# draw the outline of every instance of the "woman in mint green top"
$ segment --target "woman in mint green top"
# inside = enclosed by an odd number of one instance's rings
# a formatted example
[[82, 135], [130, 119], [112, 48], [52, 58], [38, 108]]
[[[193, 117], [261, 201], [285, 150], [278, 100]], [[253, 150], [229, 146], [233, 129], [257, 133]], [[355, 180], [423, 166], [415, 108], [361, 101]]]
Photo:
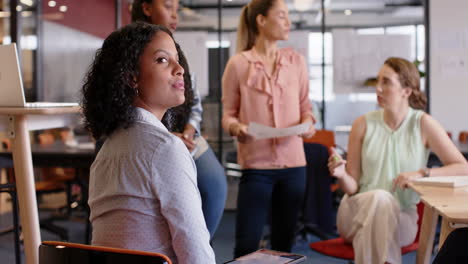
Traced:
[[[429, 115], [422, 111], [426, 105], [425, 95], [420, 91], [419, 73], [415, 65], [401, 58], [388, 58], [380, 70], [376, 90], [378, 103], [381, 109], [367, 114], [356, 119], [353, 124], [349, 139], [348, 150], [348, 160], [343, 160], [334, 150], [329, 160], [330, 173], [339, 180], [340, 186], [346, 194], [342, 201], [338, 210], [337, 225], [340, 235], [353, 244], [356, 264], [371, 263], [401, 263], [401, 253], [400, 248], [413, 242], [417, 232], [417, 220], [416, 205], [419, 201], [419, 197], [407, 187], [408, 182], [421, 177], [452, 175], [468, 175], [468, 163], [454, 145], [441, 125]], [[426, 166], [430, 148], [443, 161], [444, 167], [427, 169]]]
[[[415, 110], [409, 106], [406, 116], [399, 127], [393, 131], [384, 121], [384, 111], [383, 109], [365, 114], [366, 124], [366, 131], [362, 142], [361, 159], [361, 163], [362, 169], [359, 184], [359, 192], [364, 192], [377, 189], [381, 189], [392, 192], [394, 178], [401, 172], [412, 171], [416, 171], [426, 166], [429, 154], [429, 150], [422, 141], [420, 122], [421, 124], [421, 118], [425, 113], [421, 110]], [[412, 190], [397, 188], [392, 195], [397, 199], [402, 210], [416, 210], [416, 205], [419, 201], [419, 197]]]

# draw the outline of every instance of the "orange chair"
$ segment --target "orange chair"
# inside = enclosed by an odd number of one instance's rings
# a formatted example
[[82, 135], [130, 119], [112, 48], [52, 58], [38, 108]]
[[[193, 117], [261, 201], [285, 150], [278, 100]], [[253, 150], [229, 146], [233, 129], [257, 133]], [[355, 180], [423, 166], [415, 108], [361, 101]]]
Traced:
[[[334, 132], [330, 130], [317, 130], [315, 134], [310, 138], [306, 138], [302, 141], [305, 143], [314, 143], [321, 144], [325, 146], [330, 150], [330, 148], [335, 147], [333, 148], [339, 147], [336, 145]], [[330, 186], [332, 192], [336, 192], [339, 188], [339, 184], [335, 183]]]
[[329, 175], [329, 171], [327, 165], [330, 152], [330, 148], [336, 146], [335, 141], [334, 132], [329, 130], [317, 130], [313, 137], [304, 139], [304, 150], [306, 158], [306, 182], [302, 213], [298, 223], [298, 230], [297, 234], [305, 238], [309, 234], [313, 234], [323, 240], [328, 239], [334, 232], [333, 214], [334, 206], [339, 197], [335, 192], [339, 185], [334, 183], [334, 179]]
[[462, 143], [468, 143], [468, 131], [461, 131], [459, 134], [459, 142]]
[[96, 263], [105, 264], [125, 264], [129, 263], [150, 264], [172, 264], [171, 260], [165, 255], [158, 253], [140, 251], [107, 247], [95, 246], [81, 244], [53, 241], [43, 241], [39, 248], [39, 264], [92, 264]]
[[306, 143], [316, 143], [321, 144], [327, 147], [327, 148], [336, 147], [334, 132], [330, 130], [317, 130], [315, 134], [310, 138], [307, 138], [303, 140]]
[[[324, 255], [325, 255], [341, 259], [354, 260], [354, 250], [352, 244], [348, 243], [341, 237], [338, 238], [316, 242], [309, 244], [310, 248]], [[421, 201], [417, 206], [418, 216], [419, 216], [417, 224], [418, 224], [418, 231], [414, 242], [411, 244], [401, 248], [402, 254], [405, 254], [418, 249], [419, 241], [419, 237], [422, 220], [424, 208], [424, 205]]]

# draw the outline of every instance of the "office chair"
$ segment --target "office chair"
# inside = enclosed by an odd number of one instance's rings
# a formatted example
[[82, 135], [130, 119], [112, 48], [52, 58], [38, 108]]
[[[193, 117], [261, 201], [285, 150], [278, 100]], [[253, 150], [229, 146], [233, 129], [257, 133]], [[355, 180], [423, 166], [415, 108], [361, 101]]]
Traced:
[[335, 233], [334, 201], [336, 197], [334, 198], [335, 185], [332, 178], [329, 173], [328, 167], [329, 149], [336, 146], [335, 141], [334, 132], [329, 130], [317, 130], [313, 137], [304, 139], [304, 148], [306, 160], [306, 171], [307, 175], [306, 188], [302, 213], [300, 217], [297, 235], [298, 233], [305, 239], [308, 233], [313, 234], [322, 240], [326, 240]]
[[158, 253], [140, 251], [123, 249], [88, 245], [54, 241], [43, 241], [39, 248], [39, 264], [93, 264], [97, 263], [102, 264], [125, 264], [129, 263], [150, 264], [172, 264], [171, 260], [165, 255]]
[[[72, 177], [68, 175], [64, 177], [53, 177], [58, 175], [54, 175], [52, 170], [45, 168], [42, 171], [43, 174], [48, 176], [51, 179], [40, 181], [35, 182], [35, 187], [36, 193], [39, 197], [44, 194], [61, 192], [65, 192], [67, 196], [67, 213], [69, 213], [69, 207], [71, 203], [71, 181]], [[48, 217], [50, 218], [41, 219], [40, 222], [41, 228], [42, 228], [51, 232], [58, 235], [62, 240], [68, 240], [68, 233], [66, 229], [57, 225], [52, 224], [54, 220], [57, 220], [56, 217]], [[15, 183], [14, 167], [7, 169], [7, 177], [9, 183]], [[45, 145], [49, 144], [54, 141], [48, 136], [39, 138], [39, 143]], [[3, 139], [2, 144], [4, 149], [9, 150], [11, 149], [11, 142], [7, 139]]]
[[460, 143], [468, 143], [468, 131], [460, 131], [459, 135], [459, 139], [458, 137]]
[[4, 184], [0, 184], [0, 193], [7, 193], [10, 195], [12, 203], [13, 226], [12, 228], [7, 228], [3, 230], [0, 230], [0, 235], [2, 235], [13, 231], [14, 235], [15, 264], [21, 264], [21, 251], [20, 230], [19, 217], [18, 204], [16, 188], [15, 184], [11, 183], [6, 183]]
[[[350, 263], [353, 263], [354, 257], [354, 250], [352, 244], [348, 243], [341, 237], [338, 238], [316, 242], [309, 244], [310, 248], [324, 255], [325, 255], [341, 259], [350, 260]], [[424, 205], [421, 201], [417, 206], [418, 216], [418, 221], [417, 223], [418, 227], [418, 231], [415, 240], [412, 244], [405, 246], [401, 248], [402, 255], [414, 251], [418, 249], [420, 231], [424, 209]]]

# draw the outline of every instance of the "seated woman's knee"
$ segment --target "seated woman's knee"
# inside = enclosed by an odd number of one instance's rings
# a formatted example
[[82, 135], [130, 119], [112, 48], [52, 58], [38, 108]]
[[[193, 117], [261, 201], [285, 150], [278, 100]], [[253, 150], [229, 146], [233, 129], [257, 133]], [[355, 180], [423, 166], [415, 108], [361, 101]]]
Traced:
[[391, 193], [385, 190], [381, 189], [377, 189], [368, 192], [372, 199], [379, 203], [379, 206], [383, 206], [387, 205], [391, 206], [392, 205], [397, 204], [397, 202]]

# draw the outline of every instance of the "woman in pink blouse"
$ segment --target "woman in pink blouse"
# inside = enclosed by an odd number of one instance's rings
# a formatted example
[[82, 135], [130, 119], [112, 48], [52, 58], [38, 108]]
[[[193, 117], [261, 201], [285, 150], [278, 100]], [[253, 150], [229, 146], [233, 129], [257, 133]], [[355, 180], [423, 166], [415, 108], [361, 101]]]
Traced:
[[239, 188], [236, 234], [235, 257], [247, 254], [258, 249], [264, 225], [271, 209], [271, 243], [272, 249], [283, 251], [291, 251], [299, 211], [302, 203], [305, 185], [305, 159], [302, 138], [298, 136], [256, 140], [247, 130], [249, 123], [254, 122], [277, 128], [285, 128], [307, 122], [311, 123], [310, 129], [301, 137], [311, 137], [315, 131], [313, 124], [315, 122], [308, 97], [308, 89], [309, 83], [306, 64], [304, 58], [292, 49], [279, 49], [276, 41], [287, 40], [290, 28], [287, 7], [283, 0], [254, 0], [243, 8], [238, 29], [237, 49], [238, 53], [229, 60], [223, 76], [223, 128], [238, 140], [238, 163], [242, 166], [243, 172]]

